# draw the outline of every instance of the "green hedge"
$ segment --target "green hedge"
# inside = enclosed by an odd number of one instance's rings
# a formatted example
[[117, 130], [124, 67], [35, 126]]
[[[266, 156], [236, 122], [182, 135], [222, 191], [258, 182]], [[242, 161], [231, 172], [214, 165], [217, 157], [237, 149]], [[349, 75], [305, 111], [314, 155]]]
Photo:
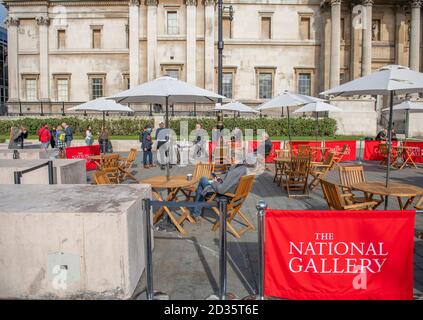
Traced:
[[[50, 127], [55, 127], [64, 122], [70, 125], [74, 130], [74, 134], [79, 135], [83, 135], [89, 124], [92, 127], [94, 135], [98, 134], [101, 130], [102, 122], [102, 118], [74, 117], [60, 117], [56, 118], [24, 118], [13, 120], [0, 120], [0, 135], [8, 136], [10, 131], [10, 127], [23, 125], [28, 129], [30, 134], [34, 135], [43, 123], [48, 123]], [[265, 129], [270, 136], [274, 136], [288, 135], [288, 123], [287, 118], [225, 118], [224, 123], [225, 127], [231, 130], [236, 127], [243, 129], [252, 129], [256, 132], [259, 129]], [[151, 118], [123, 117], [121, 118], [108, 118], [106, 122], [110, 134], [118, 136], [132, 135], [136, 135], [148, 124], [152, 126], [155, 121]], [[291, 119], [291, 136], [311, 136], [315, 135], [316, 125], [316, 120], [312, 118], [307, 118], [300, 117]], [[202, 127], [209, 132], [216, 127], [216, 118], [183, 118], [170, 120], [170, 127], [179, 135], [181, 121], [188, 121], [189, 131], [193, 130], [197, 122], [201, 123]], [[320, 135], [333, 136], [336, 130], [336, 120], [329, 118], [324, 118], [319, 120]]]

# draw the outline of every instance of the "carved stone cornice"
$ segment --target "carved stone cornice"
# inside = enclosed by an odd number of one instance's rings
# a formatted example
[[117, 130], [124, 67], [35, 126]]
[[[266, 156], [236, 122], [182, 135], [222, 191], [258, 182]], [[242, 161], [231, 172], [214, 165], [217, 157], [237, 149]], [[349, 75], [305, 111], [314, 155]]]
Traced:
[[330, 0], [330, 4], [331, 6], [336, 5], [340, 5], [341, 4], [341, 0]]
[[187, 6], [197, 6], [197, 0], [185, 0], [186, 7]]
[[19, 26], [20, 23], [19, 18], [11, 16], [7, 16], [4, 22], [5, 23], [7, 27], [12, 26]]
[[363, 0], [362, 3], [363, 6], [373, 6], [374, 4], [374, 0]]
[[411, 0], [410, 3], [411, 8], [421, 8], [422, 4], [422, 0]]
[[35, 18], [36, 21], [38, 25], [44, 25], [48, 26], [50, 22], [50, 19], [46, 16], [39, 16]]
[[129, 5], [135, 6], [139, 6], [140, 4], [140, 0], [129, 0]]
[[212, 6], [213, 4], [213, 7], [216, 3], [216, 1], [214, 0], [203, 0], [204, 7], [205, 6]]
[[145, 5], [148, 6], [158, 6], [159, 1], [157, 0], [145, 0]]

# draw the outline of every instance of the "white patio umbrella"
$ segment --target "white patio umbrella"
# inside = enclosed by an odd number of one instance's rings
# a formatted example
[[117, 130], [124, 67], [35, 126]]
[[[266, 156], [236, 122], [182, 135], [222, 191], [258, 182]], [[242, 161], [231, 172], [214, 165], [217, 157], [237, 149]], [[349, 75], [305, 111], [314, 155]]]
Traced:
[[290, 141], [291, 139], [290, 116], [289, 107], [302, 106], [306, 104], [316, 102], [321, 102], [325, 100], [305, 95], [295, 93], [287, 91], [283, 91], [283, 92], [274, 98], [258, 106], [256, 110], [260, 111], [263, 110], [282, 108], [286, 107], [287, 111], [288, 125], [288, 134]]
[[[168, 76], [164, 76], [154, 80], [135, 87], [107, 98], [120, 103], [136, 103], [157, 104], [166, 105], [165, 122], [166, 128], [169, 128], [169, 113], [168, 106], [177, 103], [215, 103], [220, 99], [224, 99], [225, 97], [212, 92], [189, 84], [185, 82]], [[167, 170], [167, 179], [170, 175], [169, 168], [169, 161], [166, 166]]]
[[335, 111], [341, 112], [342, 110], [334, 106], [329, 104], [322, 101], [319, 101], [315, 102], [309, 103], [300, 108], [293, 112], [296, 113], [315, 112], [316, 114], [316, 121], [317, 119], [316, 126], [316, 140], [317, 142], [317, 137], [319, 130], [319, 118], [318, 113], [320, 112]]
[[[392, 141], [391, 136], [393, 112], [393, 102], [395, 93], [400, 94], [406, 94], [423, 92], [423, 73], [411, 70], [407, 67], [396, 65], [388, 65], [371, 74], [349, 82], [321, 93], [321, 95], [327, 96], [332, 95], [340, 96], [357, 95], [390, 95], [389, 117], [388, 130], [388, 155], [391, 151]], [[389, 184], [390, 170], [390, 156], [387, 160], [386, 185], [387, 187]], [[385, 205], [385, 210], [387, 207], [387, 198], [386, 196]]]
[[104, 98], [99, 98], [73, 107], [68, 109], [70, 111], [86, 111], [99, 112], [103, 113], [103, 127], [105, 124], [105, 116], [106, 112], [133, 112], [133, 110], [127, 106], [117, 103], [113, 100], [109, 100], [103, 97]]
[[242, 103], [235, 101], [223, 105], [217, 106], [213, 109], [216, 111], [225, 111], [243, 113], [259, 113], [258, 111]]
[[[408, 101], [404, 101], [401, 103], [393, 106], [393, 110], [396, 111], [405, 111], [406, 115], [405, 122], [405, 133], [406, 137], [408, 137], [409, 117], [410, 110], [412, 112], [423, 112], [423, 103], [419, 102], [415, 102], [407, 100]], [[384, 112], [389, 111], [389, 108], [386, 108], [382, 110]]]

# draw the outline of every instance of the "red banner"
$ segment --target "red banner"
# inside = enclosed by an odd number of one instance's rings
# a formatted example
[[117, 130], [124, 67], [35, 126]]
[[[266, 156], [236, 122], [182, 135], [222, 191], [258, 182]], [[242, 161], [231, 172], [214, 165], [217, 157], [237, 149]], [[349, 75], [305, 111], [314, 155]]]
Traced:
[[322, 144], [322, 141], [291, 141], [292, 150], [295, 155], [297, 150], [299, 146], [302, 145], [307, 145], [313, 148], [312, 157], [312, 161], [322, 161], [322, 150], [316, 148], [321, 148]]
[[419, 163], [423, 163], [423, 142], [421, 141], [406, 141], [405, 144], [405, 146], [409, 147], [413, 147], [412, 151], [411, 149], [412, 154], [412, 158], [414, 162]]
[[338, 154], [342, 151], [345, 144], [347, 145], [347, 148], [341, 160], [341, 162], [348, 161], [355, 161], [356, 159], [356, 141], [326, 141], [325, 144], [325, 148], [329, 148], [325, 151], [328, 152], [332, 152], [336, 154]]
[[[65, 149], [66, 153], [66, 158], [69, 159], [87, 159], [87, 157], [95, 155], [100, 155], [100, 145], [92, 145], [90, 146], [66, 147]], [[86, 170], [94, 170], [96, 169], [96, 165], [94, 161], [91, 161], [87, 160], [86, 163]]]
[[266, 230], [265, 253], [265, 295], [289, 299], [309, 299], [364, 300], [369, 299], [404, 300], [413, 298], [413, 269], [414, 229], [415, 211], [289, 211], [267, 210], [265, 225]]
[[[381, 141], [372, 140], [369, 140], [365, 141], [364, 153], [363, 160], [369, 161], [372, 160], [379, 161], [383, 159], [383, 157], [380, 152], [379, 147], [381, 143]], [[391, 145], [396, 146], [397, 145], [397, 141], [393, 141]]]

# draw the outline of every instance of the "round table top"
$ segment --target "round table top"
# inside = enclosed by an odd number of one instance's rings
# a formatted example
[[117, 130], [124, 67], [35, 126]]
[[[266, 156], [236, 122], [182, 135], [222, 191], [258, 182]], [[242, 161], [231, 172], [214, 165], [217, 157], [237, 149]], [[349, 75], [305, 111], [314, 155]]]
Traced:
[[412, 185], [400, 183], [389, 183], [389, 186], [387, 188], [385, 182], [364, 182], [362, 183], [358, 183], [351, 186], [354, 189], [365, 192], [378, 195], [386, 196], [409, 197], [414, 197], [418, 195], [423, 195], [423, 188]]
[[152, 188], [161, 189], [161, 188], [165, 189], [184, 188], [189, 187], [197, 183], [198, 183], [198, 179], [187, 180], [187, 176], [170, 176], [168, 181], [166, 177], [167, 176], [156, 176], [148, 178], [142, 180], [141, 183], [150, 184]]

